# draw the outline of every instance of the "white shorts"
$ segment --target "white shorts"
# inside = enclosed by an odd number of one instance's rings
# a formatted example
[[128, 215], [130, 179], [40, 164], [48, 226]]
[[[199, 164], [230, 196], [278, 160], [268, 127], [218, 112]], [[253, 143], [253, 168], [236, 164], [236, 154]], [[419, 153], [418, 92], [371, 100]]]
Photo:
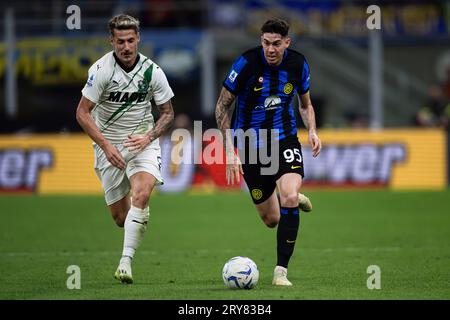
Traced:
[[122, 145], [115, 145], [122, 155], [126, 163], [126, 170], [121, 170], [111, 164], [107, 159], [103, 151], [98, 145], [94, 144], [95, 160], [94, 168], [97, 175], [101, 182], [104, 192], [106, 202], [108, 206], [120, 200], [129, 194], [131, 187], [129, 178], [139, 172], [146, 172], [155, 177], [157, 186], [164, 183], [161, 173], [161, 150], [158, 141], [155, 141], [140, 152], [131, 152]]

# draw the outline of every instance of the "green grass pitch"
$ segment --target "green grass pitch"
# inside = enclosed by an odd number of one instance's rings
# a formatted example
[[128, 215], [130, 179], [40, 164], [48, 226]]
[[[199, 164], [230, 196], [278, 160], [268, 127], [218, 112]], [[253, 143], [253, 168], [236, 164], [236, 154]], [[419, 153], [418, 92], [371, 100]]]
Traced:
[[[187, 194], [167, 195], [157, 194], [151, 197], [151, 217], [147, 234], [135, 257], [133, 267], [134, 285], [122, 285], [112, 278], [122, 250], [123, 229], [116, 228], [101, 196], [0, 196], [0, 268], [3, 276], [0, 287], [0, 299], [219, 299], [291, 299], [450, 299], [450, 190], [439, 192], [348, 191], [307, 191], [314, 205], [313, 213], [302, 214], [299, 237], [289, 270], [289, 278], [295, 285], [290, 288], [275, 287], [270, 284], [276, 256], [276, 229], [268, 229], [260, 220], [247, 193], [220, 193], [213, 195], [195, 195]], [[251, 290], [228, 290], [221, 280], [221, 270], [227, 259], [238, 255], [250, 256], [257, 264], [260, 271], [260, 279], [257, 287]], [[72, 264], [81, 268], [81, 290], [69, 290], [66, 286], [68, 275], [66, 270]], [[369, 290], [366, 285], [369, 265], [378, 265], [381, 269], [381, 290]]]

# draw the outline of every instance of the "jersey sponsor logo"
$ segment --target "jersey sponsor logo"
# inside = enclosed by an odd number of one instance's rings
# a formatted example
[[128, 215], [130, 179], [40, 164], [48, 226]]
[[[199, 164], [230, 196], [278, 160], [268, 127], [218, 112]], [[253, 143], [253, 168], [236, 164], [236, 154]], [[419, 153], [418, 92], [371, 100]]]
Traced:
[[0, 191], [6, 192], [15, 191], [34, 191], [36, 188], [41, 170], [46, 168], [50, 168], [53, 164], [53, 152], [48, 149], [34, 149], [30, 150], [16, 149], [0, 149]]
[[293, 89], [293, 85], [290, 83], [286, 83], [286, 85], [284, 87], [283, 91], [285, 94], [289, 94], [291, 93]]
[[275, 95], [272, 95], [265, 99], [264, 104], [264, 108], [267, 110], [275, 109], [279, 107], [281, 104], [281, 98]]
[[252, 197], [256, 200], [260, 200], [262, 198], [263, 194], [261, 190], [259, 189], [253, 189], [251, 192]]
[[232, 82], [234, 82], [238, 74], [235, 70], [232, 70], [230, 73], [229, 77], [227, 78]]
[[111, 125], [119, 119], [137, 103], [144, 101], [149, 91], [143, 91], [149, 88], [152, 77], [153, 68], [154, 64], [151, 64], [145, 71], [143, 75], [143, 79], [138, 82], [139, 87], [137, 92], [131, 92], [131, 96], [129, 92], [121, 92], [119, 91], [115, 92], [111, 92], [109, 96], [110, 101], [120, 102], [122, 105], [116, 109], [108, 119], [104, 125], [102, 131], [107, 129]]
[[145, 101], [146, 95], [147, 97], [147, 92], [127, 92], [113, 91], [115, 92], [110, 92], [108, 99], [108, 101], [112, 102], [125, 103], [131, 103], [136, 101], [138, 103]]
[[270, 110], [276, 109], [280, 107], [281, 107], [281, 98], [275, 95], [270, 95], [272, 96], [267, 97], [264, 102], [264, 106], [259, 105], [255, 107], [255, 109], [260, 110], [262, 109], [267, 111]]

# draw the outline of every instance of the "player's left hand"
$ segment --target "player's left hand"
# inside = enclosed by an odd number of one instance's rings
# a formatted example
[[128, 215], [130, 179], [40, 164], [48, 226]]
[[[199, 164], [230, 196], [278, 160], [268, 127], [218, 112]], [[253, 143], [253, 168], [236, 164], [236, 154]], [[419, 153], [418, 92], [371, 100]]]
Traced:
[[320, 139], [315, 131], [310, 131], [309, 134], [309, 142], [312, 147], [313, 155], [313, 157], [317, 157], [320, 153], [322, 147]]
[[131, 151], [139, 151], [143, 150], [146, 146], [150, 144], [150, 136], [148, 135], [129, 135], [127, 140], [125, 141], [123, 145]]

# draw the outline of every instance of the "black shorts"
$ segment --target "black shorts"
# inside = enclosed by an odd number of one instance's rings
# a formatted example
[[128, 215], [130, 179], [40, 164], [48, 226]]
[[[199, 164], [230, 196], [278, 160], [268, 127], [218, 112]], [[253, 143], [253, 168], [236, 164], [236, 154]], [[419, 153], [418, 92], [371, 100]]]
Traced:
[[[268, 199], [272, 194], [276, 187], [276, 181], [283, 175], [287, 173], [296, 173], [304, 177], [304, 172], [303, 159], [301, 145], [296, 136], [289, 136], [279, 142], [279, 149], [278, 156], [273, 160], [277, 160], [277, 163], [267, 163], [267, 159], [261, 161], [260, 156], [255, 163], [250, 163], [247, 152], [245, 155], [240, 150], [240, 156], [245, 180], [254, 203], [259, 204]], [[271, 149], [267, 154], [271, 154]]]

